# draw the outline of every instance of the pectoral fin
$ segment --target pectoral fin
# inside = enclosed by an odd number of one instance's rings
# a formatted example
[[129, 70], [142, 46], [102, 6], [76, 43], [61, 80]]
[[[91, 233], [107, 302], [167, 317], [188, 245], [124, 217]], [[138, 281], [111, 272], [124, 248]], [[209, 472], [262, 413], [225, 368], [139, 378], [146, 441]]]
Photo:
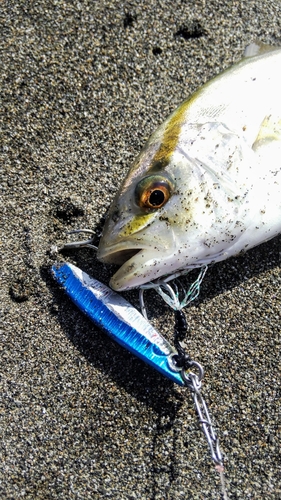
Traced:
[[271, 115], [265, 117], [262, 123], [257, 136], [251, 148], [255, 151], [261, 147], [270, 143], [274, 141], [281, 141], [281, 118]]

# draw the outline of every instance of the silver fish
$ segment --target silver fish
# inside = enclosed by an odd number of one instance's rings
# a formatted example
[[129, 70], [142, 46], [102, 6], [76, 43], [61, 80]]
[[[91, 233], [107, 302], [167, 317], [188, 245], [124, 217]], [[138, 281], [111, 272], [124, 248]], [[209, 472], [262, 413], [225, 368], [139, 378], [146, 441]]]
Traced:
[[258, 48], [258, 55], [248, 57], [208, 82], [178, 107], [150, 138], [134, 163], [110, 209], [98, 250], [98, 258], [105, 263], [114, 263], [123, 265], [112, 278], [110, 284], [112, 288], [119, 291], [136, 287], [165, 275], [169, 275], [179, 270], [198, 267], [226, 259], [270, 239], [281, 231], [281, 48], [263, 51]]

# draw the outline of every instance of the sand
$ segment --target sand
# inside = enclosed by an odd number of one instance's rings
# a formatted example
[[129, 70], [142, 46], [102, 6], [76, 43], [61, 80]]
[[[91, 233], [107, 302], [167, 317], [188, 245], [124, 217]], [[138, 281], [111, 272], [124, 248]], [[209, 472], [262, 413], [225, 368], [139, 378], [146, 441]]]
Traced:
[[[171, 499], [220, 499], [220, 485], [205, 439], [200, 429], [189, 391], [176, 386], [117, 345], [81, 314], [59, 288], [50, 275], [50, 266], [57, 260], [50, 250], [53, 245], [61, 245], [72, 238], [65, 233], [75, 228], [94, 228], [98, 238], [105, 214], [122, 178], [147, 137], [174, 107], [209, 78], [241, 58], [246, 44], [257, 39], [270, 44], [281, 45], [281, 3], [275, 0], [224, 2], [219, 0], [190, 2], [176, 0], [163, 2], [55, 1], [3, 2], [1, 6], [1, 244], [1, 436], [0, 496], [4, 499]], [[279, 237], [238, 258], [214, 266], [205, 277], [199, 299], [185, 312], [191, 330], [186, 342], [188, 353], [205, 367], [203, 390], [219, 435], [225, 463], [229, 499], [280, 499], [280, 314], [281, 266]], [[59, 255], [57, 259], [72, 262], [107, 284], [113, 270], [96, 261], [94, 251], [80, 250]], [[173, 315], [152, 292], [148, 297], [150, 317], [164, 335], [172, 339]], [[136, 305], [138, 301], [137, 292], [133, 291], [125, 296]]]

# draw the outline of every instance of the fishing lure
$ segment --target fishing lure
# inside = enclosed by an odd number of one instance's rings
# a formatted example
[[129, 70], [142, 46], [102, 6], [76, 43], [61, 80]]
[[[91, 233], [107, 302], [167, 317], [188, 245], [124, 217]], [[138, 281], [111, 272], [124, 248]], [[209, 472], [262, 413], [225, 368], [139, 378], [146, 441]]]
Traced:
[[177, 368], [176, 363], [173, 358], [177, 355], [177, 351], [157, 331], [131, 304], [118, 294], [108, 287], [97, 280], [92, 278], [86, 273], [74, 265], [67, 263], [54, 265], [52, 269], [53, 275], [57, 281], [61, 284], [67, 294], [78, 307], [83, 312], [95, 323], [103, 329], [120, 344], [128, 350], [145, 361], [174, 382], [181, 386], [186, 385], [181, 374], [181, 368]]
[[[212, 459], [220, 476], [223, 499], [227, 500], [227, 495], [225, 487], [223, 461], [218, 439], [213, 427], [206, 403], [201, 393], [201, 385], [204, 372], [202, 366], [184, 353], [179, 341], [186, 329], [186, 322], [181, 310], [176, 311], [176, 318], [175, 335], [177, 350], [165, 339], [160, 334], [130, 303], [113, 290], [97, 280], [92, 278], [76, 266], [68, 263], [53, 264], [52, 273], [57, 282], [61, 285], [66, 293], [81, 311], [87, 315], [92, 321], [104, 330], [122, 346], [149, 364], [165, 376], [179, 385], [188, 387], [191, 392], [196, 410], [210, 449]], [[193, 367], [199, 371], [199, 376], [189, 370]]]

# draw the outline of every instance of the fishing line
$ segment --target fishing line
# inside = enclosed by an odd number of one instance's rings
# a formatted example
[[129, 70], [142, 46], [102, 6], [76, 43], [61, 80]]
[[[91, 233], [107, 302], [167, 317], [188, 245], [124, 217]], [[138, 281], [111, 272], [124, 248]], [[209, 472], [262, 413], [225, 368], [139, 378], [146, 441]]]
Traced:
[[147, 320], [147, 314], [144, 302], [144, 291], [150, 289], [154, 289], [171, 308], [175, 310], [181, 310], [197, 298], [200, 292], [200, 287], [209, 266], [205, 265], [200, 268], [198, 278], [191, 284], [187, 290], [186, 290], [181, 282], [179, 282], [183, 293], [181, 295], [176, 281], [174, 281], [173, 286], [168, 282], [175, 280], [181, 276], [186, 276], [192, 269], [185, 269], [178, 272], [161, 279], [141, 285], [139, 291], [139, 300], [142, 313]]

